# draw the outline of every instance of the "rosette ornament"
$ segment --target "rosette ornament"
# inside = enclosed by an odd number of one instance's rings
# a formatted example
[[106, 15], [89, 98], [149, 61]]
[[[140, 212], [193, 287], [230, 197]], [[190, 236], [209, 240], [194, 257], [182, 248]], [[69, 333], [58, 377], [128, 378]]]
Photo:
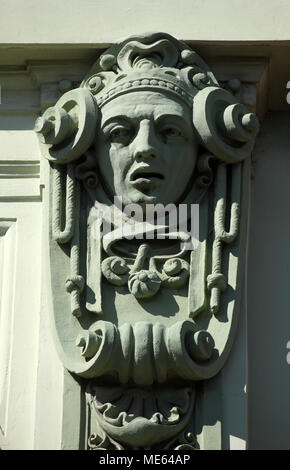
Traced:
[[128, 287], [130, 292], [138, 299], [150, 298], [155, 295], [158, 291], [161, 285], [161, 279], [157, 272], [146, 270], [142, 270], [138, 272], [133, 272], [130, 276], [128, 282]]

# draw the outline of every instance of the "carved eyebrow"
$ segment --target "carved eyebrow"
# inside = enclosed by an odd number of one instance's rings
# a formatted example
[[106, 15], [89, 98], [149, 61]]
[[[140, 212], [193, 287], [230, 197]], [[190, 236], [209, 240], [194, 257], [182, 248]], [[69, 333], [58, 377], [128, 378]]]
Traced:
[[[185, 118], [174, 113], [161, 113], [163, 114], [157, 115], [156, 119], [154, 118], [155, 125], [159, 125], [166, 122], [174, 124], [175, 122], [183, 127], [186, 132], [191, 133], [192, 129]], [[118, 114], [107, 118], [101, 125], [101, 130], [103, 130], [111, 124], [118, 123], [122, 123], [128, 126], [135, 125], [138, 120], [138, 117], [133, 118], [129, 118], [123, 114]]]
[[192, 130], [191, 126], [189, 124], [186, 119], [181, 116], [179, 116], [175, 114], [165, 113], [167, 114], [162, 114], [158, 116], [157, 117], [155, 121], [156, 124], [159, 125], [166, 122], [174, 124], [174, 122], [175, 122], [183, 127], [185, 127], [185, 129], [187, 132], [191, 132]]
[[115, 115], [110, 117], [109, 117], [101, 124], [101, 128], [102, 130], [112, 123], [112, 124], [117, 122], [131, 125], [129, 124], [133, 121], [127, 117], [123, 115]]

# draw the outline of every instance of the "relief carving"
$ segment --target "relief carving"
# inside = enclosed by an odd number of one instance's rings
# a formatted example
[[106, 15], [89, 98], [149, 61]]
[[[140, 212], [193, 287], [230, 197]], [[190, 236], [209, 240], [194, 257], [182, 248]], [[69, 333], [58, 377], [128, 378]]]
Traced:
[[[250, 156], [259, 127], [257, 118], [244, 107], [229, 90], [222, 88], [203, 60], [185, 44], [167, 34], [159, 33], [129, 38], [109, 48], [96, 62], [79, 87], [67, 92], [37, 120], [35, 127], [44, 157], [50, 161], [50, 230], [47, 240], [49, 246], [52, 320], [57, 348], [64, 365], [71, 372], [84, 378], [90, 411], [89, 449], [194, 449], [198, 447], [193, 423], [196, 404], [196, 382], [214, 377], [224, 365], [234, 339], [238, 316], [239, 258], [243, 249], [239, 234], [242, 190], [243, 161]], [[199, 208], [198, 222], [193, 209], [197, 204]], [[198, 223], [198, 242], [193, 226]]]

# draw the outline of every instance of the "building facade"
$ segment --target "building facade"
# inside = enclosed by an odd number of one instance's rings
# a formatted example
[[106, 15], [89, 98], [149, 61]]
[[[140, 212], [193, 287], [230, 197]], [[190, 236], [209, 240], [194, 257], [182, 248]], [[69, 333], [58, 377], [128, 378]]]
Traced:
[[[289, 357], [290, 343], [288, 285], [290, 258], [288, 243], [290, 224], [288, 215], [290, 198], [289, 180], [290, 110], [286, 94], [290, 93], [289, 30], [287, 22], [290, 11], [290, 1], [227, 1], [217, 3], [210, 1], [153, 2], [125, 1], [121, 6], [115, 1], [34, 2], [14, 0], [2, 6], [0, 37], [0, 76], [1, 94], [0, 117], [0, 367], [0, 448], [10, 450], [88, 449], [91, 418], [83, 376], [66, 365], [56, 343], [72, 342], [64, 325], [60, 341], [52, 330], [64, 320], [54, 316], [55, 302], [64, 294], [51, 288], [51, 272], [57, 277], [62, 268], [54, 261], [55, 272], [51, 269], [48, 239], [52, 188], [49, 181], [49, 164], [39, 141], [39, 128], [35, 129], [35, 121], [67, 94], [79, 88], [102, 53], [122, 38], [141, 35], [146, 31], [164, 32], [182, 41], [201, 58], [220, 87], [260, 120], [260, 128], [243, 168], [239, 251], [229, 254], [239, 261], [237, 294], [227, 298], [228, 304], [234, 303], [239, 312], [235, 333], [226, 362], [217, 373], [205, 380], [198, 379], [198, 405], [194, 413], [195, 435], [200, 449], [289, 449], [290, 407], [288, 397], [290, 382]], [[236, 157], [237, 150], [223, 158], [228, 162]], [[227, 264], [228, 278], [232, 276], [233, 265]], [[62, 249], [56, 257], [66, 264]], [[226, 318], [220, 322], [222, 328], [230, 319]], [[228, 180], [228, 191], [235, 185]]]

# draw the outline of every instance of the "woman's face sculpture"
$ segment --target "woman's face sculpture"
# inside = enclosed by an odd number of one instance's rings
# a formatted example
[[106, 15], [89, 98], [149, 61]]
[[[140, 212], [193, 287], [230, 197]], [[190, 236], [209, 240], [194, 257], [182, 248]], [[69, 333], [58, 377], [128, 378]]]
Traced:
[[178, 202], [186, 189], [195, 167], [197, 155], [197, 141], [192, 122], [192, 109], [182, 101], [158, 92], [137, 91], [119, 96], [103, 106], [100, 114], [99, 129], [95, 145], [100, 173], [110, 195], [122, 197], [123, 204], [135, 203], [143, 206], [148, 203], [155, 204], [160, 203], [165, 204]]

